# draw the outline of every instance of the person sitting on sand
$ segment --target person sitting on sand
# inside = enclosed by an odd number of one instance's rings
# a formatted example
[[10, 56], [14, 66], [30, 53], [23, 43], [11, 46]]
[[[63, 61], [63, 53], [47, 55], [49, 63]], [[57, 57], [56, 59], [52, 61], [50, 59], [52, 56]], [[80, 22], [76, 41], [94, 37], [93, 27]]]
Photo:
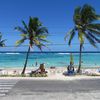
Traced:
[[67, 71], [62, 74], [66, 76], [67, 75], [75, 75], [75, 72], [74, 67], [72, 62], [71, 61], [69, 66], [68, 64]]
[[31, 72], [30, 74], [39, 74], [37, 73], [44, 74], [48, 72], [46, 70], [45, 72], [44, 64], [45, 63], [40, 64], [40, 67], [36, 70]]
[[44, 64], [43, 62], [42, 64], [40, 64], [39, 70], [40, 68], [40, 73], [47, 73], [47, 71], [45, 71]]
[[68, 73], [66, 74], [70, 75], [74, 75], [75, 74], [74, 69], [73, 63], [71, 61], [69, 66], [68, 64], [67, 71]]

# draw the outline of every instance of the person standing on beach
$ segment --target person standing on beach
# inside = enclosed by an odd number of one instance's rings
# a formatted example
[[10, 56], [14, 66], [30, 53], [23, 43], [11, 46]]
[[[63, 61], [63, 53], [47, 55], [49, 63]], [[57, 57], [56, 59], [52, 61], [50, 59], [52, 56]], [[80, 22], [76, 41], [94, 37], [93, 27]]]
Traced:
[[37, 57], [36, 59], [35, 66], [37, 67], [38, 66]]
[[36, 60], [35, 66], [37, 67], [38, 64]]

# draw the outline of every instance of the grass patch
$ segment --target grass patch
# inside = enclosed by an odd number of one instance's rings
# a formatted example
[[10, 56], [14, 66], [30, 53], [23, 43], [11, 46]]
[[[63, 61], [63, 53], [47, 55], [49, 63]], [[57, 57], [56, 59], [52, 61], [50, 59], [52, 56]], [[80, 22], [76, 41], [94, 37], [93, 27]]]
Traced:
[[47, 77], [47, 74], [37, 74], [27, 75], [21, 74], [23, 75], [18, 74], [20, 75], [0, 75], [0, 77]]
[[87, 74], [87, 76], [100, 76], [100, 74]]
[[39, 74], [30, 74], [30, 77], [47, 77], [47, 74], [43, 74], [37, 73]]
[[0, 75], [0, 77], [28, 77], [25, 75]]

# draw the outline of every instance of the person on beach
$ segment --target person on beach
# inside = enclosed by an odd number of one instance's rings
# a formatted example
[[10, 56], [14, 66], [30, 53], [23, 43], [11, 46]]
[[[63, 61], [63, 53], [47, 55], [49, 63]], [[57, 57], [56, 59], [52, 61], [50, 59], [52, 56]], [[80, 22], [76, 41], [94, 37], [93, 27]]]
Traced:
[[73, 66], [74, 62], [74, 59], [72, 53], [70, 55], [70, 65], [68, 65], [67, 70], [67, 74], [70, 75], [74, 75], [75, 73], [74, 68], [74, 64]]
[[45, 64], [43, 63], [41, 64], [40, 65], [39, 70], [40, 68], [40, 73], [47, 73], [47, 71], [45, 71], [45, 66], [44, 68]]
[[68, 73], [66, 74], [70, 75], [74, 75], [75, 73], [74, 67], [72, 62], [71, 61], [69, 66], [68, 64], [67, 71]]
[[66, 71], [62, 74], [66, 76], [69, 75], [67, 76], [74, 75], [75, 75], [75, 71], [74, 68], [73, 63], [71, 63], [71, 61], [69, 66], [68, 64], [67, 71]]
[[42, 74], [45, 74], [49, 72], [45, 71], [44, 63], [43, 63], [39, 65], [41, 66], [36, 70], [31, 72], [30, 75], [35, 74], [40, 74], [38, 73]]
[[37, 67], [38, 66], [38, 62], [36, 60], [35, 66]]
[[37, 57], [36, 59], [35, 66], [37, 67], [38, 66]]

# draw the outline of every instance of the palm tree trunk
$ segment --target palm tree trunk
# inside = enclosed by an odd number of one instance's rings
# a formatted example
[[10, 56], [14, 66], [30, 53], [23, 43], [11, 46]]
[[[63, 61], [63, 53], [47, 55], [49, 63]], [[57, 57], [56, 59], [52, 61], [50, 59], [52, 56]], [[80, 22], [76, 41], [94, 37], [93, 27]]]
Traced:
[[81, 42], [80, 46], [80, 50], [79, 59], [79, 66], [77, 72], [78, 73], [80, 73], [81, 69], [82, 56], [82, 50], [83, 44]]
[[25, 72], [28, 60], [28, 58], [30, 50], [30, 46], [29, 45], [28, 52], [27, 53], [25, 62], [23, 70], [21, 74], [23, 75]]

